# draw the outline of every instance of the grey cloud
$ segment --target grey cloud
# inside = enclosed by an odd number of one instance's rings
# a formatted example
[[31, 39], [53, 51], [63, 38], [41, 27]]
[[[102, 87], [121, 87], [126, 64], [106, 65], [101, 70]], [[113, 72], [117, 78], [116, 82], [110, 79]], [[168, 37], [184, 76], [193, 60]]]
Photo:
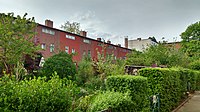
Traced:
[[43, 23], [44, 19], [52, 19], [55, 24], [54, 26], [58, 27], [67, 20], [75, 21], [79, 22], [84, 30], [88, 30], [88, 34], [92, 36], [104, 36], [107, 38], [111, 38], [115, 42], [121, 43], [124, 36], [128, 35], [130, 39], [134, 39], [138, 37], [147, 38], [150, 36], [154, 36], [159, 39], [163, 37], [170, 41], [173, 41], [173, 37], [178, 37], [180, 41], [179, 35], [185, 30], [187, 26], [191, 24], [200, 20], [200, 10], [199, 3], [200, 5], [200, 0], [5, 0], [0, 1], [3, 6], [0, 9], [1, 12], [10, 11], [22, 14], [28, 12], [31, 16], [35, 16], [37, 22]]

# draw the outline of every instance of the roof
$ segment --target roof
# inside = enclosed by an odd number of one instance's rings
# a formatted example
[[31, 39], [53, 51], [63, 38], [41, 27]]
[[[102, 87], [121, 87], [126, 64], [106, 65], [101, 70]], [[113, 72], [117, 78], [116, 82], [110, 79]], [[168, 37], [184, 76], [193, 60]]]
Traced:
[[119, 47], [123, 49], [131, 50], [131, 49], [123, 47], [116, 45], [104, 42], [100, 41], [87, 37], [86, 37], [76, 34], [69, 32], [65, 31], [55, 28], [54, 28], [44, 25], [37, 23], [38, 25], [51, 29], [55, 30], [66, 33], [76, 36], [78, 36], [82, 38], [88, 39], [94, 41], [102, 43], [107, 43], [105, 44], [111, 45], [117, 47]]

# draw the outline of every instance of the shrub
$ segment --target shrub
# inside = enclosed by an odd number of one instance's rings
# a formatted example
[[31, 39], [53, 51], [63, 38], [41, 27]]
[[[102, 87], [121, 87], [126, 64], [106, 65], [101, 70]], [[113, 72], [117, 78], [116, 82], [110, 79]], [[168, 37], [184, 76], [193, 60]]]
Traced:
[[196, 60], [198, 61], [195, 61], [189, 64], [189, 68], [195, 70], [200, 70], [200, 60]]
[[133, 103], [130, 96], [128, 94], [124, 94], [119, 92], [112, 92], [106, 91], [108, 92], [100, 93], [95, 97], [93, 102], [92, 103], [90, 108], [89, 111], [94, 112], [105, 110], [108, 110], [114, 112], [129, 112], [133, 110]]
[[76, 67], [72, 60], [72, 59], [71, 55], [68, 54], [64, 52], [60, 52], [60, 53], [55, 55], [51, 57], [46, 60], [42, 69], [41, 70], [43, 75], [44, 75], [48, 78], [50, 78], [54, 72], [58, 72], [57, 73], [59, 76], [61, 78], [74, 79], [74, 75], [76, 74]]
[[40, 77], [37, 79], [35, 78], [31, 80], [26, 80], [18, 82], [12, 80], [5, 77], [1, 78], [0, 85], [0, 111], [17, 111], [30, 112], [34, 112], [39, 111], [37, 112], [62, 111], [70, 111], [74, 108], [72, 108], [73, 103], [72, 103], [75, 98], [75, 96], [79, 93], [79, 89], [69, 80], [63, 79], [59, 79], [59, 77], [57, 76], [53, 76], [48, 82], [44, 81], [47, 79], [45, 77], [41, 78]]
[[159, 93], [160, 95], [161, 105], [160, 107], [162, 112], [168, 112], [179, 104], [179, 103], [184, 96], [183, 92], [184, 93], [186, 93], [188, 91], [192, 91], [196, 90], [197, 81], [197, 77], [199, 77], [200, 75], [198, 72], [192, 70], [180, 68], [177, 69], [173, 68], [170, 69], [166, 68], [145, 68], [140, 70], [139, 71], [139, 75], [146, 77], [147, 77], [148, 81], [149, 91], [149, 95], [151, 96]]
[[92, 64], [92, 60], [90, 58], [86, 57], [78, 64], [78, 73], [76, 75], [76, 80], [79, 86], [80, 84], [82, 86], [92, 78], [94, 77], [94, 72]]
[[129, 92], [130, 96], [131, 96], [133, 101], [134, 101], [134, 106], [133, 104], [134, 111], [144, 111], [144, 109], [146, 109], [148, 105], [147, 106], [148, 93], [147, 78], [140, 76], [121, 75], [117, 76], [110, 76], [106, 81], [106, 88], [109, 90], [119, 92], [125, 93]]

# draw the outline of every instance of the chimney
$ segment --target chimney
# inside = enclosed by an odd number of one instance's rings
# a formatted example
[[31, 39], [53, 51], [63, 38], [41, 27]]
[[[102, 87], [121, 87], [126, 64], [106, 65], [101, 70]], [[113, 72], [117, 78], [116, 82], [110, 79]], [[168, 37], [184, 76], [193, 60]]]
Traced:
[[101, 41], [101, 38], [97, 38], [97, 41]]
[[128, 48], [128, 38], [126, 36], [125, 41], [125, 48]]
[[80, 36], [86, 37], [87, 36], [87, 32], [85, 31], [80, 31]]
[[121, 47], [121, 44], [118, 44], [119, 47]]
[[111, 41], [109, 40], [106, 42], [109, 44], [111, 44]]
[[53, 21], [47, 19], [46, 21], [45, 19], [45, 25], [49, 27], [53, 28]]
[[141, 41], [141, 38], [137, 38], [138, 41]]

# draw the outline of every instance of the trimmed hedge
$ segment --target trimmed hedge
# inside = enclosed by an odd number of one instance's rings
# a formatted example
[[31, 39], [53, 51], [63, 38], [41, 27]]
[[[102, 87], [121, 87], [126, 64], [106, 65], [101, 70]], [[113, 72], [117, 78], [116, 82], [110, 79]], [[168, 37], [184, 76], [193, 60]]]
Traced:
[[132, 102], [133, 100], [134, 102], [133, 106], [134, 110], [131, 110], [136, 112], [140, 111], [144, 111], [149, 106], [147, 102], [148, 98], [148, 91], [147, 78], [140, 76], [139, 76], [121, 75], [119, 76], [111, 76], [107, 78], [106, 82], [106, 86], [107, 90], [118, 92], [126, 93], [128, 92], [132, 98]]
[[91, 112], [103, 111], [103, 110], [107, 111], [116, 112], [131, 112], [133, 109], [132, 104], [133, 106], [133, 101], [132, 101], [130, 96], [128, 94], [124, 94], [119, 92], [112, 92], [108, 91], [104, 93], [99, 93], [94, 99], [94, 101], [93, 101], [89, 110]]
[[164, 112], [169, 112], [178, 105], [182, 98], [183, 98], [187, 95], [184, 94], [188, 91], [192, 92], [199, 88], [200, 74], [199, 72], [187, 69], [179, 68], [178, 69], [172, 68], [171, 69], [167, 68], [145, 68], [140, 70], [139, 71], [139, 75], [146, 77], [147, 77], [148, 81], [149, 92], [149, 96], [151, 96], [159, 93], [160, 95], [161, 107], [160, 105], [161, 110], [159, 111]]
[[12, 80], [7, 77], [0, 78], [0, 111], [12, 112], [57, 112], [66, 111], [64, 112], [70, 111], [74, 98], [79, 92], [79, 88], [69, 80], [61, 79], [60, 80], [58, 76], [54, 76], [47, 82], [46, 83], [46, 78], [40, 78], [40, 77], [37, 79], [35, 78], [31, 80], [26, 80], [18, 82], [14, 80]]

